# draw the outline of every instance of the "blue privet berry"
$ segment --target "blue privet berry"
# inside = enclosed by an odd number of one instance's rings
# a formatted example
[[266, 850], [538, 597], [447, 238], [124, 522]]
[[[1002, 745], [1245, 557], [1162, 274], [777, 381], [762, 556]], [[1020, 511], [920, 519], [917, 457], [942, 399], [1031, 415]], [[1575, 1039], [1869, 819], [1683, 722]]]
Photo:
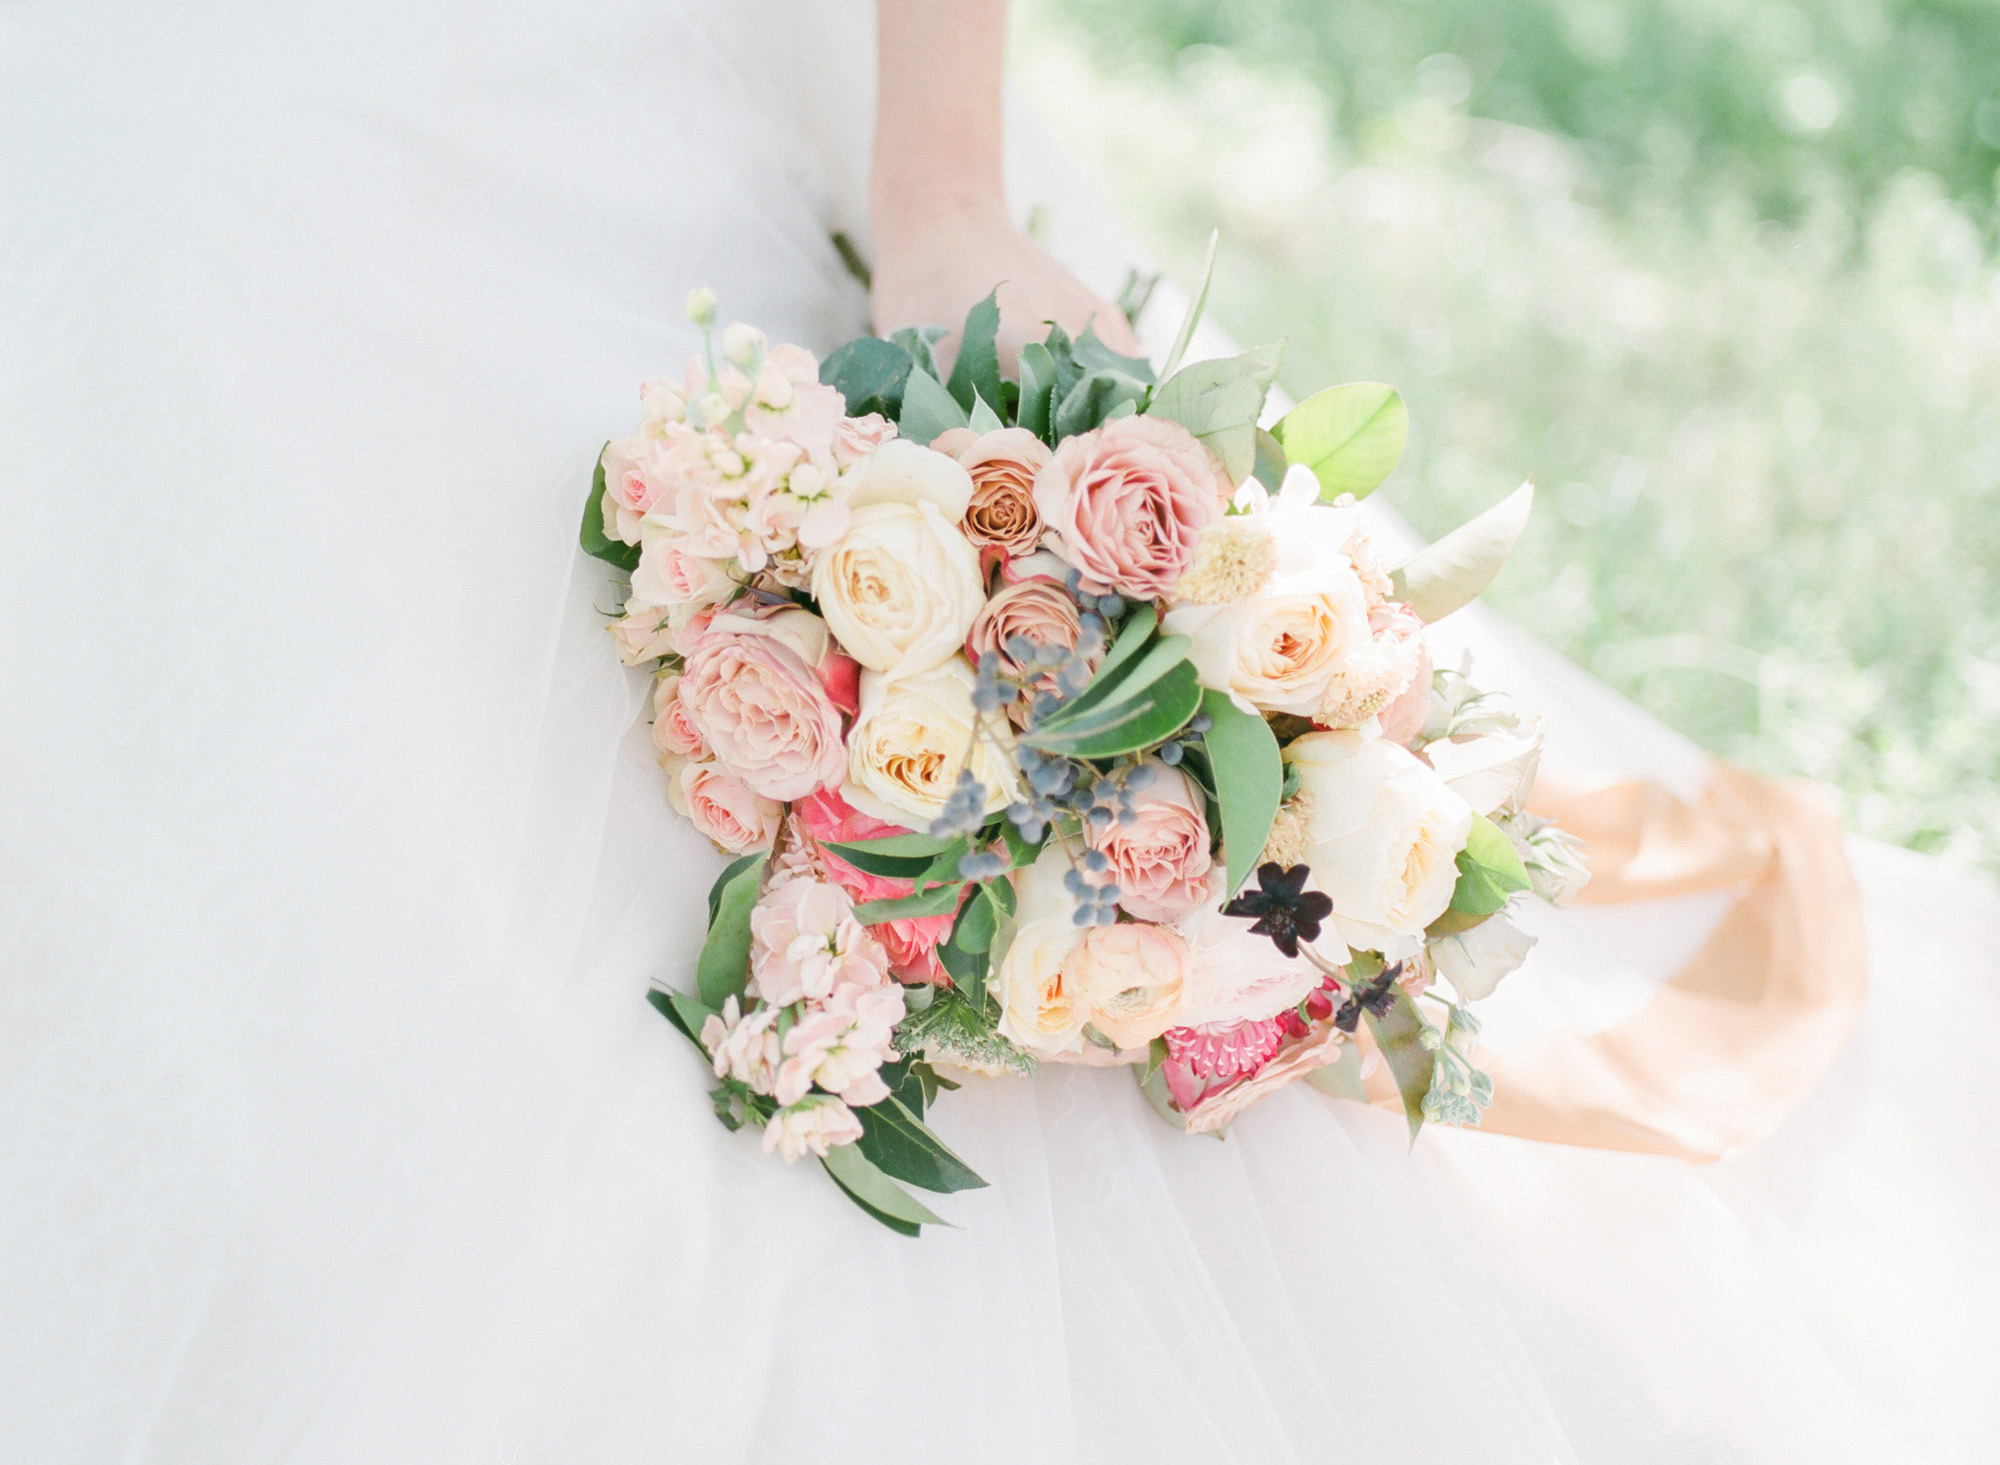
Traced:
[[990, 851], [970, 853], [960, 859], [957, 870], [963, 880], [973, 881], [989, 879], [1004, 872], [1008, 862], [1005, 857]]
[[1003, 701], [999, 687], [990, 683], [977, 684], [972, 695], [974, 709], [981, 714], [997, 713]]
[[1126, 608], [1123, 598], [1114, 593], [1099, 598], [1095, 610], [1107, 621], [1115, 620], [1123, 614]]
[[1094, 806], [1087, 811], [1085, 817], [1093, 828], [1101, 829], [1106, 828], [1114, 822], [1114, 816], [1111, 809], [1101, 806]]
[[978, 675], [985, 680], [991, 680], [997, 678], [1000, 668], [998, 652], [989, 649], [981, 654], [977, 666]]
[[1080, 596], [1081, 572], [1073, 567], [1067, 570], [1064, 580], [1065, 587], [1074, 595]]
[[1125, 779], [1125, 787], [1134, 790], [1143, 789], [1154, 781], [1155, 770], [1150, 763], [1140, 763], [1129, 770]]
[[1213, 727], [1213, 718], [1206, 714], [1199, 714], [1189, 722], [1189, 732], [1196, 735], [1203, 735]]
[[1101, 850], [1091, 849], [1086, 851], [1082, 857], [1082, 862], [1085, 870], [1094, 873], [1101, 873], [1110, 867], [1108, 858]]
[[1073, 868], [1065, 873], [1064, 882], [1065, 889], [1080, 899], [1087, 897], [1090, 893], [1090, 888], [1083, 871]]
[[1098, 888], [1098, 900], [1107, 905], [1114, 905], [1121, 898], [1122, 894], [1120, 887], [1112, 883], [1107, 883]]
[[1163, 763], [1172, 766], [1178, 765], [1182, 760], [1184, 751], [1180, 743], [1170, 742], [1163, 745], [1158, 751], [1158, 755]]
[[1009, 805], [1005, 812], [1007, 819], [1017, 826], [1025, 825], [1033, 820], [1035, 816], [1033, 805], [1018, 801]]
[[1016, 634], [1008, 638], [1004, 645], [1007, 656], [1018, 665], [1025, 664], [1034, 656], [1037, 644], [1024, 635]]

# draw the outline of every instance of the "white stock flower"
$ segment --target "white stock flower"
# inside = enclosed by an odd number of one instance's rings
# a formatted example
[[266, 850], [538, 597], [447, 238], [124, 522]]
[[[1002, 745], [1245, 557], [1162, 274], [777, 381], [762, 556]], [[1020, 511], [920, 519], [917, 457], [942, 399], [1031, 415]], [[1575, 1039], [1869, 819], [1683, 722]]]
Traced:
[[1392, 960], [1420, 950], [1425, 927], [1448, 908], [1457, 879], [1456, 856], [1465, 845], [1474, 817], [1472, 809], [1420, 760], [1396, 744], [1358, 732], [1316, 732], [1300, 737], [1285, 749], [1284, 758], [1300, 770], [1302, 792], [1308, 796], [1307, 859], [1315, 883], [1335, 904], [1330, 924], [1338, 937], [1353, 949], [1379, 951]]
[[864, 1132], [859, 1119], [843, 1101], [829, 1096], [811, 1095], [799, 1102], [776, 1112], [765, 1126], [762, 1143], [763, 1153], [778, 1152], [787, 1163], [794, 1163], [809, 1153], [822, 1160], [832, 1148], [859, 1140]]
[[[817, 555], [810, 590], [843, 649], [866, 668], [901, 675], [933, 669], [961, 648], [986, 596], [977, 551], [930, 499], [913, 503], [877, 502], [851, 511], [845, 534]], [[875, 457], [899, 444], [891, 441]]]

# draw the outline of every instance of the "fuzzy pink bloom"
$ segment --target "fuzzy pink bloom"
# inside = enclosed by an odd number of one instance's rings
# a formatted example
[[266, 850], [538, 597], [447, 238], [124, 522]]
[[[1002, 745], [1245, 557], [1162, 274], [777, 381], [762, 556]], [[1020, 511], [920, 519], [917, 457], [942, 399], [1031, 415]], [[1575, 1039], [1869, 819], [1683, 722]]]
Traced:
[[730, 854], [741, 854], [773, 844], [782, 814], [782, 805], [753, 793], [740, 779], [719, 763], [687, 761], [679, 767], [669, 791], [679, 793], [673, 803], [702, 834]]
[[[793, 814], [816, 847], [829, 877], [839, 884], [855, 902], [902, 898], [914, 892], [913, 881], [865, 873], [824, 848], [826, 843], [864, 841], [912, 832], [906, 828], [861, 813], [846, 802], [836, 790], [826, 789], [794, 805]], [[895, 919], [869, 928], [888, 952], [893, 973], [902, 980], [940, 984], [950, 981], [934, 952], [948, 935], [956, 915]]]
[[759, 997], [776, 1006], [827, 1000], [838, 989], [879, 987], [889, 982], [888, 957], [880, 943], [854, 918], [851, 900], [838, 885], [798, 878], [767, 889], [752, 910], [750, 969]]
[[1420, 651], [1409, 684], [1378, 714], [1383, 737], [1406, 747], [1413, 745], [1423, 732], [1428, 716], [1434, 667], [1427, 641], [1420, 632], [1415, 639]]
[[785, 1059], [778, 1070], [772, 1093], [781, 1105], [797, 1103], [814, 1084], [856, 1106], [876, 1105], [890, 1093], [879, 1073], [880, 1066], [894, 1058], [893, 1031], [906, 1012], [902, 987], [892, 984], [872, 989], [843, 984], [823, 1004], [811, 1005], [782, 1041]]
[[659, 678], [655, 686], [653, 702], [655, 718], [652, 734], [654, 746], [661, 757], [703, 760], [711, 756], [705, 740], [679, 700], [680, 674], [669, 673]]
[[1036, 477], [1033, 500], [1061, 555], [1081, 572], [1086, 588], [1095, 593], [1110, 591], [1141, 600], [1164, 600], [1190, 566], [1200, 532], [1221, 518], [1229, 487], [1220, 481], [1205, 449], [1183, 426], [1156, 417], [1132, 416], [1112, 420], [1099, 429], [1066, 439]]
[[1089, 842], [1108, 857], [1124, 910], [1144, 920], [1167, 921], [1178, 919], [1207, 897], [1212, 858], [1203, 798], [1185, 773], [1151, 758], [1145, 765], [1153, 775], [1146, 785], [1131, 792], [1134, 813], [1091, 833]]
[[[1331, 675], [1320, 707], [1312, 715], [1316, 725], [1329, 728], [1353, 728], [1380, 714], [1417, 683], [1419, 670], [1429, 659], [1423, 624], [1406, 604], [1384, 600], [1371, 606], [1368, 615], [1369, 640], [1345, 660]], [[1423, 688], [1427, 700], [1428, 677]]]
[[794, 800], [843, 781], [846, 765], [840, 714], [815, 672], [831, 644], [823, 623], [803, 610], [759, 618], [734, 614], [718, 617], [690, 647], [678, 699], [719, 760], [759, 794], [778, 801]]

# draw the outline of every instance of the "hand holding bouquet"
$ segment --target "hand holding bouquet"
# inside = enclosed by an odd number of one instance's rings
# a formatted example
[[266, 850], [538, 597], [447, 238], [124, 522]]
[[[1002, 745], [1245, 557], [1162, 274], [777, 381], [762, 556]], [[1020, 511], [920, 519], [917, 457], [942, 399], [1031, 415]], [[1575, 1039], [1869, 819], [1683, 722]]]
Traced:
[[674, 806], [733, 860], [715, 884], [696, 992], [652, 995], [713, 1068], [715, 1111], [731, 1128], [754, 1122], [787, 1161], [813, 1154], [863, 1209], [909, 1235], [936, 1217], [899, 1182], [941, 1192], [984, 1184], [922, 1122], [953, 1074], [1029, 1074], [1043, 1061], [1127, 1065], [1161, 1116], [1190, 1131], [1219, 1131], [1259, 1097], [1296, 1078], [1358, 1094], [1363, 1063], [1386, 1063], [1411, 1121], [1476, 1122], [1492, 1085], [1473, 1065], [1471, 1012], [1533, 944], [1505, 915], [1517, 897], [1557, 898], [1583, 879], [1576, 843], [1524, 811], [1540, 745], [1535, 726], [1455, 672], [1433, 669], [1423, 627], [1483, 590], [1526, 522], [1527, 488], [1401, 567], [1383, 564], [1355, 505], [1394, 469], [1407, 431], [1401, 399], [1376, 383], [1331, 387], [1260, 429], [1279, 346], [1180, 367], [1192, 315], [1163, 371], [1057, 328], [1021, 352], [1017, 379], [1000, 374], [992, 297], [971, 311], [949, 375], [933, 357], [936, 329], [851, 341], [822, 362], [739, 324], [713, 334], [714, 297], [697, 291], [689, 310], [710, 341], [679, 381], [645, 383], [641, 430], [604, 448], [583, 524], [583, 547], [630, 573], [630, 596], [610, 631], [625, 662], [654, 669], [654, 739]]

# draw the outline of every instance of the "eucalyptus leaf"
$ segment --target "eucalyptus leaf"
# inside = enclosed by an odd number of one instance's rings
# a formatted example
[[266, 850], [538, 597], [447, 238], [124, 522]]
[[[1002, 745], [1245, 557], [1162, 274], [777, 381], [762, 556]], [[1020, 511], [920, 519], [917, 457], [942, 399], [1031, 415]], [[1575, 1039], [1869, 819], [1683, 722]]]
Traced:
[[1000, 319], [996, 290], [971, 308], [963, 324], [957, 353], [947, 385], [948, 393], [968, 414], [981, 397], [991, 404], [1002, 400], [1001, 377], [997, 355], [996, 340]]
[[1054, 436], [1057, 441], [1098, 427], [1122, 404], [1135, 406], [1146, 397], [1146, 384], [1120, 371], [1096, 368], [1077, 382], [1060, 401], [1055, 411]]
[[1368, 1102], [1366, 1088], [1361, 1076], [1362, 1055], [1358, 1043], [1346, 1042], [1341, 1045], [1339, 1057], [1331, 1064], [1323, 1066], [1304, 1075], [1304, 1082], [1330, 1095], [1364, 1103]]
[[626, 544], [607, 535], [604, 528], [603, 499], [606, 492], [606, 480], [603, 462], [604, 451], [608, 449], [608, 441], [600, 451], [594, 469], [592, 483], [579, 530], [579, 543], [586, 553], [629, 573], [637, 567], [641, 551], [639, 546]]
[[1124, 676], [1127, 666], [1148, 644], [1158, 626], [1158, 615], [1152, 604], [1142, 604], [1129, 615], [1089, 683], [1060, 709], [1063, 714], [1092, 707], [1103, 701]]
[[653, 988], [647, 992], [647, 999], [668, 1021], [706, 1056], [708, 1052], [699, 1035], [712, 1011], [697, 1000], [684, 994]]
[[1533, 509], [1534, 489], [1532, 478], [1487, 510], [1419, 552], [1391, 574], [1394, 596], [1408, 602], [1421, 621], [1432, 623], [1471, 602], [1492, 583], [1524, 531]]
[[831, 1148], [821, 1164], [844, 1192], [874, 1218], [901, 1234], [917, 1237], [922, 1224], [946, 1224], [884, 1174], [852, 1143]]
[[988, 1183], [960, 1159], [916, 1115], [893, 1095], [881, 1102], [855, 1111], [863, 1126], [863, 1137], [856, 1142], [859, 1149], [884, 1175], [938, 1194], [984, 1188]]
[[1376, 1045], [1396, 1082], [1405, 1111], [1412, 1147], [1423, 1124], [1422, 1102], [1428, 1092], [1434, 1064], [1433, 1056], [1420, 1042], [1424, 1024], [1411, 996], [1400, 988], [1393, 988], [1393, 1002], [1387, 1013], [1380, 1016], [1368, 1011], [1365, 1015]]
[[989, 950], [997, 928], [996, 914], [986, 888], [982, 886], [965, 902], [952, 935], [952, 940], [960, 949], [970, 953], [983, 954]]
[[1362, 498], [1381, 484], [1394, 469], [1406, 445], [1408, 424], [1407, 409], [1395, 389], [1380, 383], [1358, 382], [1326, 388], [1297, 405], [1272, 429], [1290, 463], [1307, 465], [1319, 480], [1322, 498], [1330, 500], [1347, 493]]
[[1265, 392], [1250, 364], [1240, 357], [1197, 362], [1184, 368], [1157, 390], [1147, 410], [1149, 415], [1177, 422], [1195, 436], [1223, 467], [1232, 487], [1249, 477], [1255, 464], [1257, 420], [1262, 410]]
[[1056, 364], [1047, 347], [1040, 343], [1030, 343], [1022, 348], [1019, 358], [1019, 402], [1017, 424], [1046, 441], [1050, 435], [1056, 372]]
[[718, 1011], [729, 996], [740, 996], [746, 986], [751, 939], [750, 916], [757, 897], [766, 857], [760, 853], [744, 857], [727, 868], [711, 894], [711, 922], [697, 965], [697, 987], [703, 1004]]
[[1275, 492], [1280, 488], [1287, 464], [1283, 448], [1272, 434], [1261, 428], [1255, 430], [1252, 475], [1267, 490]]
[[1123, 664], [1115, 676], [1106, 680], [1093, 679], [1083, 692], [1062, 707], [1039, 726], [1047, 732], [1075, 725], [1082, 719], [1129, 702], [1186, 659], [1192, 644], [1190, 638], [1182, 635], [1168, 635], [1154, 639], [1137, 658]]
[[864, 873], [890, 878], [914, 880], [934, 863], [935, 856], [901, 856], [880, 854], [865, 843], [828, 842], [822, 848]]
[[1147, 1060], [1140, 1074], [1140, 1081], [1142, 1088], [1158, 1074], [1169, 1056], [1169, 1049], [1164, 1037], [1154, 1037], [1149, 1044]]
[[904, 385], [915, 364], [907, 350], [893, 342], [874, 337], [859, 337], [834, 350], [820, 366], [820, 381], [841, 391], [850, 417], [876, 413], [893, 420], [900, 414]]
[[1161, 373], [1162, 379], [1171, 379], [1180, 366], [1204, 311], [1211, 285], [1219, 244], [1219, 229], [1212, 229], [1205, 256], [1200, 283], [1177, 333]]
[[961, 428], [970, 425], [967, 413], [935, 379], [921, 370], [913, 370], [905, 383], [901, 414], [898, 420], [899, 435], [926, 447], [940, 434], [952, 428]]
[[1282, 796], [1284, 769], [1277, 741], [1262, 715], [1241, 710], [1226, 693], [1204, 688], [1200, 709], [1212, 722], [1203, 737], [1222, 820], [1221, 833], [1228, 895], [1234, 895], [1257, 863], [1268, 840]]
[[949, 333], [943, 326], [927, 326], [922, 328], [906, 327], [891, 333], [889, 340], [903, 350], [911, 359], [916, 369], [928, 374], [934, 381], [941, 380], [943, 375], [938, 366], [933, 349], [934, 344]]
[[1075, 361], [1087, 372], [1108, 371], [1130, 378], [1144, 385], [1152, 385], [1156, 380], [1150, 361], [1142, 356], [1127, 356], [1109, 348], [1096, 333], [1091, 323], [1076, 340], [1072, 352]]
[[917, 832], [909, 832], [875, 839], [828, 845], [851, 860], [851, 851], [883, 856], [921, 858], [927, 861], [933, 859], [952, 844], [954, 840]]

